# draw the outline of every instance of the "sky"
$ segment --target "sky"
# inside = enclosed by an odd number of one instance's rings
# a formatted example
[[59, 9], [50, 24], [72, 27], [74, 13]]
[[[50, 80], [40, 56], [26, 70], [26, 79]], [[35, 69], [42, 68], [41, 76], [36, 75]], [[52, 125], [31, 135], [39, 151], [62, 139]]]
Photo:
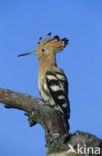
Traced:
[[[65, 48], [63, 52], [57, 55], [57, 61], [58, 67], [63, 69], [68, 79], [69, 83], [69, 97], [71, 109], [70, 128], [70, 132], [74, 132], [78, 130], [91, 133], [102, 139], [102, 94], [101, 96], [102, 90], [102, 0], [62, 0], [50, 0], [52, 1], [44, 0], [8, 0], [0, 1], [0, 88], [6, 89], [31, 95], [35, 97], [40, 97], [38, 90], [38, 60], [36, 56], [29, 56], [18, 58], [17, 55], [23, 53], [31, 51], [36, 50], [39, 37], [44, 37], [50, 32], [52, 32], [52, 36], [58, 35], [62, 38], [67, 37], [69, 40], [69, 45]], [[21, 155], [29, 156], [27, 155], [34, 156], [45, 156], [46, 150], [45, 146], [44, 129], [38, 124], [34, 127], [30, 128], [27, 119], [23, 111], [12, 109], [5, 109], [1, 103], [0, 106], [0, 156], [23, 156]]]

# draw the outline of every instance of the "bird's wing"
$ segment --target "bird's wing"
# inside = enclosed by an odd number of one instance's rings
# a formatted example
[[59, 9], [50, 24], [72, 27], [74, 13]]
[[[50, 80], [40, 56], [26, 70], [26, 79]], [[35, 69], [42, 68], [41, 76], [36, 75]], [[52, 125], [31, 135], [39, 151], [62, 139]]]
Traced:
[[59, 110], [60, 108], [63, 112], [67, 112], [65, 111], [69, 108], [68, 93], [68, 82], [66, 77], [64, 73], [56, 72], [52, 73], [54, 72], [49, 71], [47, 72], [46, 73], [46, 78], [47, 86], [52, 97], [55, 103], [55, 105], [59, 107]]

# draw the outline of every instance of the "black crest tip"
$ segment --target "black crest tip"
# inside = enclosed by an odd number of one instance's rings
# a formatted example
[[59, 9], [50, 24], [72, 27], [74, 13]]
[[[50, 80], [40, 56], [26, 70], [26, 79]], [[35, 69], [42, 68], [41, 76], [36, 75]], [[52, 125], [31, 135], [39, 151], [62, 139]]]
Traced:
[[48, 35], [49, 37], [51, 34], [51, 32], [49, 32]]
[[69, 39], [65, 38], [63, 38], [62, 41], [64, 42], [65, 46], [69, 43]]
[[41, 37], [38, 39], [41, 40], [43, 38]]
[[60, 39], [58, 35], [57, 35], [53, 37], [55, 38], [53, 39], [57, 39], [59, 42]]

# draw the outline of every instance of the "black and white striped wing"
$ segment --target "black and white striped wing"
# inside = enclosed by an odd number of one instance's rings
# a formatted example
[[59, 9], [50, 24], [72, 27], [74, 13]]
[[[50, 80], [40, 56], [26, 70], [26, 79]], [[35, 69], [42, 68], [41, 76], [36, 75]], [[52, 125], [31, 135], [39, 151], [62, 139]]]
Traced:
[[57, 72], [53, 73], [49, 71], [49, 72], [46, 73], [46, 78], [47, 86], [49, 90], [51, 96], [54, 102], [54, 105], [53, 105], [55, 109], [60, 111], [60, 112], [65, 114], [68, 118], [69, 116], [69, 109], [70, 111], [69, 107], [68, 92], [68, 82], [66, 77], [64, 73], [61, 73]]

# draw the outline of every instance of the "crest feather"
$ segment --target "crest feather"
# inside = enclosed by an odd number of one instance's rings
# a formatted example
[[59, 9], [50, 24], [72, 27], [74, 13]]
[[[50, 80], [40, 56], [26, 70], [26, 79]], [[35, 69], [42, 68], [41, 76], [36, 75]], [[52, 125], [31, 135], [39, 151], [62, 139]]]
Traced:
[[39, 48], [39, 46], [43, 46], [49, 48], [50, 48], [57, 52], [58, 51], [64, 50], [62, 49], [65, 48], [68, 43], [69, 40], [66, 38], [59, 39], [61, 38], [57, 35], [55, 36], [51, 39], [48, 37], [52, 34], [50, 32], [41, 43], [41, 37], [40, 39], [38, 43], [39, 43], [38, 46]]

